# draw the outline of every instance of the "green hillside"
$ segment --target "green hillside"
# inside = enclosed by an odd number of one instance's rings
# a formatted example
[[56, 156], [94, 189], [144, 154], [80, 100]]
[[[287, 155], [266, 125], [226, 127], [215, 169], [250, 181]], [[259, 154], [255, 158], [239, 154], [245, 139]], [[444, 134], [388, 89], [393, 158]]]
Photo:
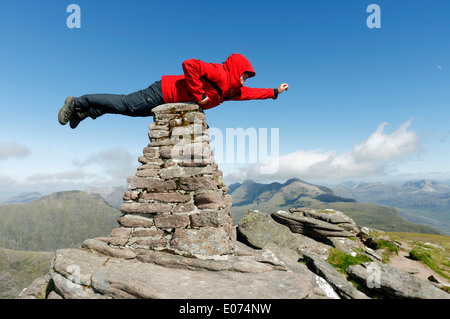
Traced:
[[35, 279], [43, 276], [49, 272], [51, 261], [55, 253], [47, 252], [18, 251], [6, 249], [0, 247], [0, 299], [5, 299], [16, 298], [21, 291], [23, 289], [29, 286], [32, 282]]
[[16, 204], [0, 205], [0, 247], [17, 250], [32, 251], [54, 251], [60, 248], [78, 247], [86, 239], [101, 236], [108, 236], [113, 228], [118, 226], [117, 219], [121, 214], [119, 210], [107, 204], [103, 198], [98, 195], [93, 195], [79, 191], [71, 191], [67, 192], [57, 192], [25, 204]]
[[338, 196], [329, 189], [325, 187], [319, 186], [304, 182], [298, 179], [292, 179], [283, 184], [276, 183], [268, 184], [261, 184], [251, 181], [247, 181], [241, 184], [234, 184], [230, 186], [230, 194], [233, 199], [233, 204], [231, 210], [235, 224], [237, 224], [242, 216], [250, 209], [255, 209], [270, 214], [278, 210], [283, 210], [287, 211], [292, 207], [307, 207], [319, 209], [329, 208], [341, 211], [353, 219], [357, 225], [361, 227], [365, 226], [385, 231], [411, 232], [420, 233], [439, 234], [439, 231], [429, 226], [409, 222], [402, 218], [397, 210], [391, 207], [374, 204], [368, 204], [356, 202], [355, 200]]

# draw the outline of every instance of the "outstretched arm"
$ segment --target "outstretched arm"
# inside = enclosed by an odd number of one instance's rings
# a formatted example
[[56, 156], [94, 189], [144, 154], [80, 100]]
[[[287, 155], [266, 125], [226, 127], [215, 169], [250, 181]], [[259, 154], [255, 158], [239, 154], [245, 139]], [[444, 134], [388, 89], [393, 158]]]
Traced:
[[227, 100], [244, 100], [263, 99], [267, 99], [269, 98], [276, 99], [280, 93], [284, 92], [289, 87], [287, 83], [282, 83], [278, 88], [274, 89], [255, 88], [251, 88], [243, 86], [234, 94]]

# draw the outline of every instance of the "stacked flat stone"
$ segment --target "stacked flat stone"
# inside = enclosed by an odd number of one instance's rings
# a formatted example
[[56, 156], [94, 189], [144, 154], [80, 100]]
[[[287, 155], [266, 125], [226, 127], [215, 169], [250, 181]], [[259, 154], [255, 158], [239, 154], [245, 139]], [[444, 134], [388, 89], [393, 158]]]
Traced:
[[121, 207], [123, 215], [118, 218], [119, 227], [112, 230], [108, 245], [116, 248], [126, 248], [134, 251], [147, 250], [162, 250], [186, 256], [198, 258], [233, 254], [236, 237], [236, 232], [230, 211], [231, 205], [231, 196], [227, 194], [229, 189], [222, 180], [222, 173], [215, 162], [209, 142], [209, 132], [204, 112], [196, 103], [173, 103], [161, 105], [153, 109], [154, 122], [148, 126], [150, 142], [143, 150], [143, 155], [137, 160], [142, 164], [137, 170], [135, 176], [128, 179], [128, 189], [124, 195], [124, 202]]

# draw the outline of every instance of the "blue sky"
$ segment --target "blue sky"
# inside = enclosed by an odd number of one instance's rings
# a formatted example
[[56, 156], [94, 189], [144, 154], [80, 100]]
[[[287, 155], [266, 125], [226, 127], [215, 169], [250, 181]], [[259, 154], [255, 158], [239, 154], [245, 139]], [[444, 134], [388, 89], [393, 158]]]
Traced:
[[[165, 74], [182, 74], [181, 62], [193, 57], [208, 62], [222, 62], [235, 51], [244, 54], [252, 63], [257, 75], [246, 82], [246, 86], [274, 88], [285, 81], [291, 87], [276, 100], [228, 102], [205, 112], [209, 125], [224, 132], [229, 128], [279, 129], [278, 162], [274, 157], [271, 165], [278, 164], [275, 174], [260, 174], [260, 165], [251, 163], [219, 163], [228, 183], [249, 178], [263, 182], [297, 177], [311, 182], [330, 184], [342, 181], [404, 180], [424, 178], [450, 180], [450, 76], [450, 28], [448, 21], [450, 2], [442, 0], [354, 1], [350, 0], [266, 1], [114, 1], [92, 0], [50, 1], [16, 0], [2, 1], [0, 13], [0, 93], [0, 199], [24, 191], [48, 192], [84, 188], [90, 185], [125, 185], [126, 176], [133, 175], [138, 165], [137, 159], [148, 142], [147, 131], [152, 119], [107, 115], [95, 120], [87, 119], [75, 130], [57, 123], [57, 112], [68, 95], [78, 96], [89, 93], [110, 93], [127, 94], [146, 87]], [[73, 3], [81, 7], [81, 28], [68, 28], [66, 8]], [[370, 4], [378, 4], [381, 10], [381, 28], [368, 28], [366, 21], [370, 14], [366, 10]]]

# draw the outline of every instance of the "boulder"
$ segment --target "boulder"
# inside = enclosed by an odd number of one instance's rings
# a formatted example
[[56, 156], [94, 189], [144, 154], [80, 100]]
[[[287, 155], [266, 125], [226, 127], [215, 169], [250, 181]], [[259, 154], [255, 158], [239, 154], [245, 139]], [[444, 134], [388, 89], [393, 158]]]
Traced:
[[136, 255], [131, 249], [127, 248], [116, 248], [109, 245], [103, 241], [95, 238], [93, 239], [87, 239], [82, 243], [82, 247], [99, 253], [119, 258], [132, 259], [136, 257]]
[[210, 259], [186, 258], [182, 256], [161, 251], [143, 250], [138, 254], [137, 259], [142, 262], [151, 263], [165, 267], [170, 268], [185, 269], [197, 271], [202, 271], [206, 270], [213, 271], [236, 271], [244, 273], [258, 273], [273, 270], [273, 267], [269, 263], [259, 262], [250, 256], [230, 256], [225, 259]]
[[[338, 224], [333, 224], [318, 218], [313, 214], [309, 214], [307, 216], [301, 212], [292, 212], [278, 211], [271, 214], [272, 218], [279, 223], [287, 226], [293, 232], [303, 234], [307, 236], [318, 238], [339, 237], [354, 237], [355, 234], [345, 229]], [[350, 224], [346, 223], [344, 224], [348, 225]]]
[[367, 286], [368, 288], [373, 289], [391, 298], [424, 299], [450, 299], [450, 294], [436, 287], [431, 283], [403, 271], [380, 262], [369, 262], [347, 267], [346, 272], [352, 277], [358, 280]]
[[330, 237], [329, 239], [333, 244], [334, 247], [340, 251], [348, 255], [355, 256], [362, 253], [369, 257], [372, 261], [375, 259], [382, 262], [382, 257], [375, 251], [369, 247], [366, 246], [357, 239], [356, 238]]
[[51, 278], [49, 274], [45, 275], [45, 276], [35, 279], [28, 287], [23, 289], [19, 294], [18, 298], [21, 299], [45, 299], [46, 295], [46, 291]]
[[[259, 250], [246, 247], [247, 256], [227, 256], [215, 260], [207, 259], [189, 258], [164, 252], [148, 250], [137, 250], [139, 258], [130, 260], [98, 254], [86, 249], [65, 249], [57, 251], [50, 274], [54, 287], [48, 294], [53, 298], [78, 299], [133, 299], [137, 298], [156, 299], [279, 299], [330, 298], [326, 290], [328, 286], [322, 282], [318, 283], [318, 277], [308, 270], [306, 266], [296, 262], [296, 256], [289, 251], [284, 252], [274, 248]], [[288, 268], [279, 267], [283, 264]]]
[[350, 218], [342, 212], [331, 209], [327, 209], [319, 211], [309, 208], [290, 208], [290, 213], [297, 213], [301, 212], [304, 216], [309, 217], [326, 222], [332, 224], [337, 225], [345, 230], [355, 233], [355, 234], [359, 232], [359, 230], [355, 222]]
[[356, 289], [346, 278], [343, 274], [339, 272], [325, 260], [320, 256], [313, 253], [304, 253], [303, 257], [306, 262], [307, 266], [315, 273], [326, 280], [341, 298], [346, 299], [371, 299], [361, 292]]
[[238, 234], [248, 243], [254, 247], [261, 248], [270, 243], [274, 244], [281, 247], [296, 247], [297, 241], [289, 229], [289, 228], [276, 222], [267, 214], [254, 210], [249, 210], [241, 219], [238, 225]]
[[298, 233], [292, 233], [297, 240], [297, 246], [296, 251], [297, 251], [301, 254], [311, 252], [318, 255], [327, 257], [332, 246], [331, 246], [325, 242], [319, 241]]

